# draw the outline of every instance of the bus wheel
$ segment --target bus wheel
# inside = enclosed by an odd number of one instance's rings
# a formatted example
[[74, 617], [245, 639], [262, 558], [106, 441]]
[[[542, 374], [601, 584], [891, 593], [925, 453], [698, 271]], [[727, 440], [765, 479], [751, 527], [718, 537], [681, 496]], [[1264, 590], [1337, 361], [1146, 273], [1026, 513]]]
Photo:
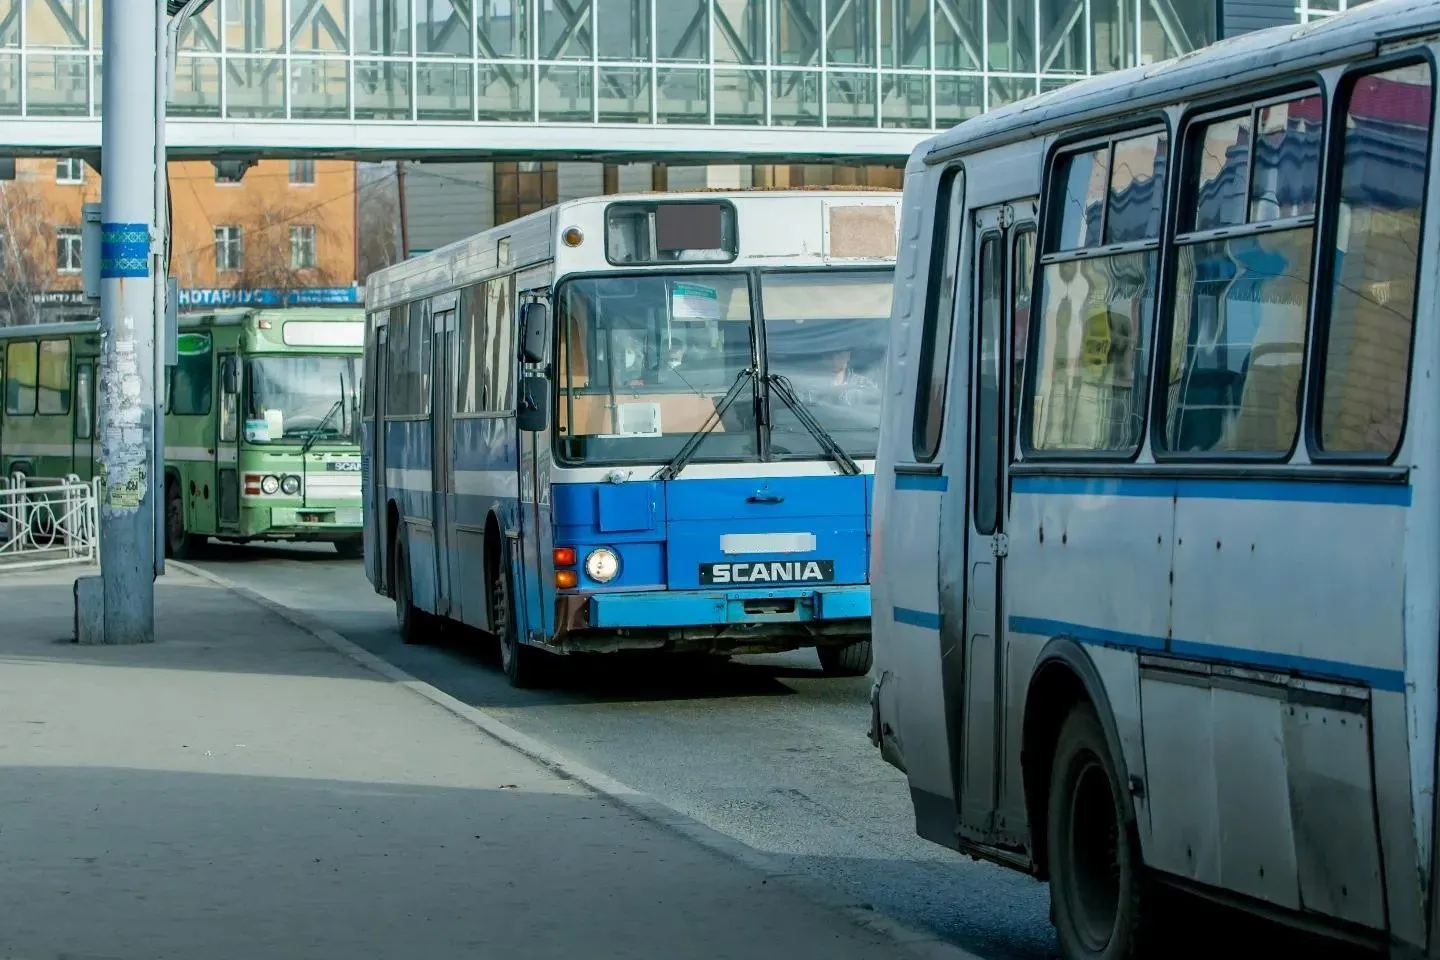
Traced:
[[184, 522], [183, 496], [179, 484], [172, 482], [167, 485], [165, 521], [165, 551], [167, 556], [173, 559], [182, 560], [192, 558], [199, 553], [203, 538], [190, 535], [186, 532]]
[[407, 546], [404, 538], [398, 538], [395, 543], [393, 563], [394, 579], [394, 595], [398, 630], [403, 643], [412, 645], [426, 643], [433, 628], [432, 618], [414, 605]]
[[1150, 897], [1137, 842], [1124, 813], [1118, 776], [1096, 713], [1087, 702], [1074, 706], [1060, 730], [1053, 762], [1047, 821], [1052, 915], [1062, 956], [1069, 960], [1128, 960], [1148, 953]]
[[873, 662], [872, 643], [869, 639], [857, 641], [842, 645], [830, 645], [817, 647], [817, 653], [823, 672], [831, 676], [859, 677], [868, 674]]
[[334, 542], [335, 551], [340, 558], [350, 560], [363, 558], [364, 552], [364, 542], [362, 537], [355, 537]]
[[522, 689], [542, 686], [545, 682], [548, 653], [519, 642], [519, 631], [514, 612], [514, 600], [510, 574], [502, 559], [493, 583], [491, 623], [499, 644], [501, 665], [511, 685]]

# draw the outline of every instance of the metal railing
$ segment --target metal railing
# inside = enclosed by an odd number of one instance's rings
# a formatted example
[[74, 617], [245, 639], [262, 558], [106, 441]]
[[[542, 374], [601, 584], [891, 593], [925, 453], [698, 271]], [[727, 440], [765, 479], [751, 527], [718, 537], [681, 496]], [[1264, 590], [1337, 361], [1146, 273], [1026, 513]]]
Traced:
[[62, 478], [38, 478], [18, 474], [8, 479], [0, 478], [0, 572], [65, 564], [98, 562], [100, 478], [88, 482], [73, 474]]

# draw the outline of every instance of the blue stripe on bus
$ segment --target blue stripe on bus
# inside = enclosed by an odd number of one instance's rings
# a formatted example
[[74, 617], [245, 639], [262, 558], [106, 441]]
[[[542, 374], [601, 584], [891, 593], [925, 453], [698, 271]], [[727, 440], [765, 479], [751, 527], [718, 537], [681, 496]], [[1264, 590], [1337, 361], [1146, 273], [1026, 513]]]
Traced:
[[948, 486], [948, 478], [943, 474], [923, 474], [895, 473], [894, 478], [894, 489], [899, 490], [908, 490], [945, 491]]
[[[1169, 641], [1168, 652], [1177, 657], [1219, 663], [1237, 667], [1276, 671], [1319, 678], [1327, 678], [1355, 682], [1379, 691], [1402, 692], [1406, 689], [1404, 671], [1274, 652], [1246, 649], [1182, 640]], [[1110, 630], [1086, 625], [1038, 618], [1011, 617], [1008, 624], [1013, 632], [1044, 637], [1066, 636], [1081, 643], [1142, 652], [1167, 652], [1166, 638]]]
[[898, 606], [894, 606], [892, 614], [894, 621], [924, 629], [939, 630], [941, 625], [941, 619], [939, 613], [931, 613]]
[[1165, 638], [1160, 638], [1046, 619], [1013, 616], [1009, 618], [1010, 630], [1017, 633], [1047, 637], [1068, 636], [1081, 642], [1110, 647], [1151, 652], [1166, 650]]
[[1021, 476], [1013, 479], [1013, 491], [1018, 494], [1155, 498], [1205, 499], [1375, 505], [1407, 507], [1411, 505], [1413, 491], [1409, 485], [1368, 482], [1194, 479], [1166, 477], [1125, 477]]

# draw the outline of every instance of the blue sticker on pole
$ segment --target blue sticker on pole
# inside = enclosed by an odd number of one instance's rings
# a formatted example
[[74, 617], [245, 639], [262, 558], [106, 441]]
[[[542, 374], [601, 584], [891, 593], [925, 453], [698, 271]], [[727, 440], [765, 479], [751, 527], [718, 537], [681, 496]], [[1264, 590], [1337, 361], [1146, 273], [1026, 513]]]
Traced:
[[150, 240], [148, 223], [102, 223], [101, 258], [101, 279], [147, 278], [150, 273]]

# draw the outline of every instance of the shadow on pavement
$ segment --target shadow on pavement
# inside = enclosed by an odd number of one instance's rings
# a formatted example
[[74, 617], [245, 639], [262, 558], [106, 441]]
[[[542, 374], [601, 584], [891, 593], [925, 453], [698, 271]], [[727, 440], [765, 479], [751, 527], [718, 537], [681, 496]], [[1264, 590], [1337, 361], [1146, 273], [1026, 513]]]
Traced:
[[[0, 768], [0, 808], [9, 810], [0, 842], [6, 877], [0, 888], [0, 951], [9, 956], [270, 958], [389, 957], [421, 960], [509, 956], [537, 960], [676, 957], [793, 960], [862, 960], [905, 956], [897, 947], [762, 879], [760, 875], [591, 795], [559, 783], [465, 787], [126, 768], [9, 766]], [[243, 762], [226, 756], [216, 766]]]

